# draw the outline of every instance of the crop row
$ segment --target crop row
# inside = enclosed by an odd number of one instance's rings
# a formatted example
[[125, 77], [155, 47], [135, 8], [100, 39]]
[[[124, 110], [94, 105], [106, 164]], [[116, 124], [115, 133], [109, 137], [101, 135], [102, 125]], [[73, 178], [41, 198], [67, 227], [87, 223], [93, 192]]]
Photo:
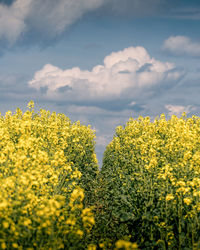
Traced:
[[125, 126], [117, 127], [113, 139], [107, 147], [104, 155], [102, 168], [99, 172], [95, 151], [95, 135], [89, 126], [83, 126], [79, 122], [73, 123], [65, 115], [53, 113], [41, 109], [37, 114], [34, 110], [34, 104], [32, 100], [28, 105], [28, 110], [24, 113], [18, 108], [15, 113], [8, 111], [4, 116], [0, 116], [0, 249], [86, 249], [90, 250], [103, 249], [200, 249], [200, 122], [200, 118], [195, 116], [188, 118], [184, 115], [180, 118], [173, 116], [168, 120], [163, 115], [151, 122], [149, 117], [140, 117], [135, 120], [131, 118]]

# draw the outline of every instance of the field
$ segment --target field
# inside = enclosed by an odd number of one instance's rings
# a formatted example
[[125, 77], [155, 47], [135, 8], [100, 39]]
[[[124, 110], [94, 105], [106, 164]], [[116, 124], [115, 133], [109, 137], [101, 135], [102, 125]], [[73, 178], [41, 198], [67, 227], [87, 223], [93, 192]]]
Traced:
[[105, 249], [200, 249], [200, 118], [195, 116], [188, 119], [184, 113], [180, 119], [173, 115], [168, 121], [163, 114], [152, 122], [149, 117], [134, 119], [130, 119], [126, 125], [117, 127], [113, 139], [107, 147], [104, 155], [102, 168], [99, 172], [95, 151], [95, 134], [89, 126], [80, 125], [80, 122], [72, 123], [69, 118], [62, 114], [51, 113], [42, 109], [38, 112], [34, 112], [34, 104], [31, 100], [25, 113], [18, 108], [15, 113], [8, 111], [4, 116], [0, 115], [0, 249], [86, 249], [90, 250]]

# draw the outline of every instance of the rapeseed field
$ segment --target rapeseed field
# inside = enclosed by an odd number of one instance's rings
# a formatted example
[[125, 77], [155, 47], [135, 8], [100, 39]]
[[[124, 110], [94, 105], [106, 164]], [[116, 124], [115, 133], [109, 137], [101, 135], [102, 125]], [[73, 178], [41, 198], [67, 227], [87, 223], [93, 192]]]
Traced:
[[42, 109], [38, 113], [34, 109], [34, 102], [30, 101], [24, 114], [19, 108], [13, 113], [9, 110], [4, 116], [0, 115], [0, 249], [86, 249], [90, 250], [103, 249], [200, 249], [200, 118], [196, 116], [188, 118], [184, 113], [181, 118], [174, 116], [167, 120], [163, 114], [152, 122], [149, 117], [132, 118], [123, 126], [117, 127], [113, 139], [105, 150], [101, 172], [99, 168], [95, 152], [95, 133], [89, 126], [85, 126], [78, 122], [72, 123], [69, 118], [62, 114], [51, 113]]

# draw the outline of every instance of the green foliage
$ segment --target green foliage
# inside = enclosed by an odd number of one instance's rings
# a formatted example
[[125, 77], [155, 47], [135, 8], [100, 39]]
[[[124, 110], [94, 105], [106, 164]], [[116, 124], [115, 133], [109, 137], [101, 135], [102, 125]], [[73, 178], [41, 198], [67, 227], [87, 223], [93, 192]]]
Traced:
[[72, 124], [69, 118], [61, 114], [51, 113], [43, 109], [38, 113], [34, 113], [34, 103], [30, 101], [28, 110], [23, 114], [21, 110], [17, 109], [13, 115], [9, 110], [5, 116], [0, 116], [0, 225], [0, 249], [86, 249], [90, 242], [90, 235], [92, 227], [95, 223], [91, 207], [88, 207], [88, 199], [92, 196], [90, 182], [96, 175], [98, 170], [94, 148], [94, 135], [90, 128], [76, 123]]
[[200, 118], [196, 117], [190, 118], [183, 117], [179, 119], [173, 115], [168, 122], [163, 115], [151, 123], [149, 117], [144, 118], [140, 117], [136, 120], [130, 119], [126, 126], [117, 128], [116, 133], [112, 141], [107, 147], [104, 156], [102, 169], [99, 178], [101, 184], [97, 189], [98, 197], [98, 201], [96, 206], [101, 208], [96, 217], [96, 231], [99, 227], [99, 237], [112, 239], [112, 245], [116, 239], [120, 239], [127, 235], [130, 235], [130, 241], [135, 242], [143, 249], [198, 249], [200, 242], [200, 160], [200, 145], [199, 141], [200, 135]]
[[5, 116], [0, 116], [0, 249], [86, 249], [90, 250], [101, 249], [138, 249], [138, 244], [141, 249], [200, 249], [200, 117], [187, 118], [184, 114], [180, 119], [173, 115], [167, 122], [164, 115], [152, 122], [149, 117], [140, 117], [136, 120], [130, 119], [124, 127], [117, 127], [114, 138], [107, 147], [104, 156], [102, 168], [99, 172], [95, 152], [94, 132], [88, 127], [81, 125], [80, 122], [72, 123], [65, 115], [43, 110], [37, 113], [34, 110], [34, 103], [30, 101], [28, 110], [24, 113], [19, 109], [13, 114], [9, 110]]

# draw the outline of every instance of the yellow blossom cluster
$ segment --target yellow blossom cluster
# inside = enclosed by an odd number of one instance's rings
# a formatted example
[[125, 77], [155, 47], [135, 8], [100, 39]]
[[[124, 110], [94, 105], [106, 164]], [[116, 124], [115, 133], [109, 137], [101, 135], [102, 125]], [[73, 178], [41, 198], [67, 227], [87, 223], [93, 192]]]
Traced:
[[118, 250], [116, 249], [131, 250], [136, 250], [138, 249], [138, 245], [136, 243], [132, 243], [128, 241], [122, 240], [118, 240], [115, 244], [116, 248], [114, 249]]
[[[94, 217], [92, 212], [92, 208], [86, 207], [84, 200], [88, 193], [83, 189], [87, 183], [98, 171], [95, 153], [94, 152], [94, 135], [90, 127], [83, 126], [78, 122], [73, 124], [66, 116], [62, 114], [51, 113], [45, 110], [35, 113], [34, 108], [34, 103], [31, 101], [28, 105], [28, 110], [24, 113], [18, 108], [15, 113], [8, 111], [4, 116], [0, 115], [0, 228], [0, 249], [69, 249], [71, 245], [79, 249], [85, 249], [85, 239], [91, 230], [94, 223]], [[87, 171], [87, 175], [83, 174]]]
[[113, 228], [117, 227], [116, 234], [122, 226], [125, 234], [131, 234], [133, 242], [137, 242], [141, 248], [151, 249], [160, 247], [162, 249], [192, 249], [196, 246], [200, 247], [200, 168], [200, 117], [194, 116], [188, 119], [184, 113], [181, 118], [174, 116], [167, 120], [164, 114], [152, 121], [147, 117], [140, 117], [136, 119], [131, 118], [126, 125], [117, 127], [115, 136], [108, 146], [104, 154], [103, 166], [101, 172], [102, 185], [107, 195], [107, 202], [101, 201], [108, 210], [104, 209], [104, 213], [111, 214], [114, 218], [110, 224], [114, 224]]
[[36, 113], [34, 109], [34, 101], [28, 103], [28, 110], [24, 113], [18, 108], [15, 113], [8, 111], [4, 116], [0, 114], [0, 249], [86, 249], [90, 250], [101, 249], [200, 249], [200, 118], [195, 116], [188, 119], [184, 113], [180, 119], [173, 115], [168, 121], [163, 114], [152, 122], [149, 117], [140, 117], [136, 120], [131, 118], [126, 125], [117, 127], [115, 136], [105, 150], [102, 169], [99, 173], [94, 147], [94, 133], [89, 126], [84, 126], [77, 122], [73, 123], [63, 114], [52, 113], [42, 109]]

